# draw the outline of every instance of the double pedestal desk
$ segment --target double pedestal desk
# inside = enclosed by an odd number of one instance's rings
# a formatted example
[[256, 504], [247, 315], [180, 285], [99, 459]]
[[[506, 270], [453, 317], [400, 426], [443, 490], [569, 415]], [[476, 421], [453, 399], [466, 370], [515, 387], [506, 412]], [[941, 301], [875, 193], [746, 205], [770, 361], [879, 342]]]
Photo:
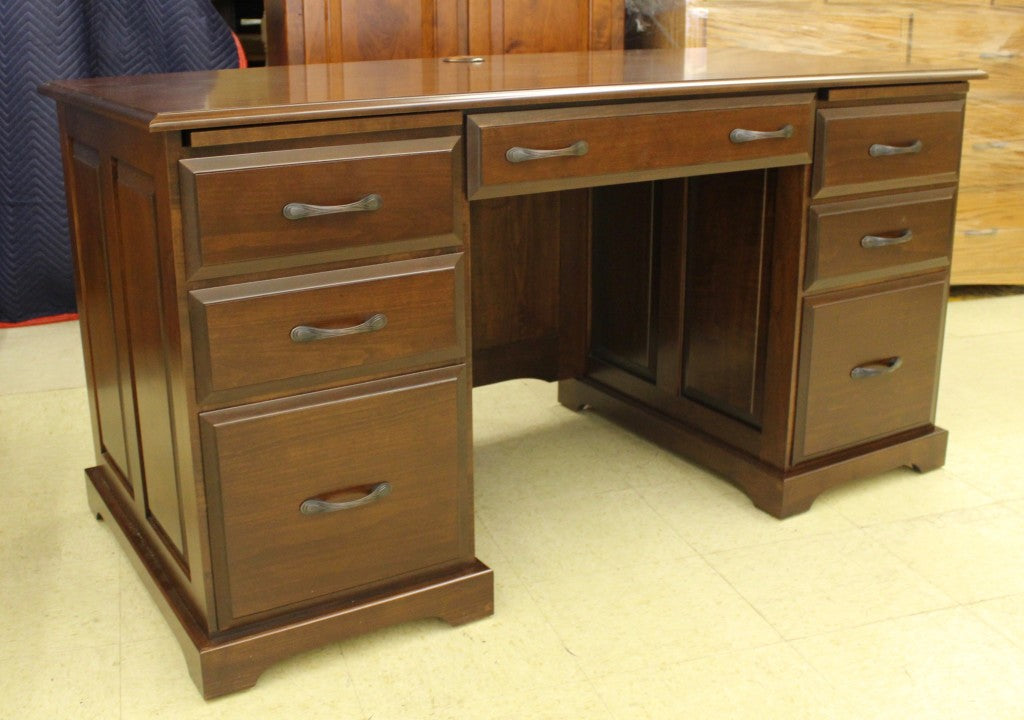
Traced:
[[382, 626], [428, 616], [459, 624], [493, 612], [493, 576], [473, 552], [471, 386], [524, 375], [557, 380], [562, 404], [592, 409], [735, 482], [759, 507], [779, 518], [806, 510], [821, 491], [847, 480], [906, 465], [925, 471], [943, 464], [947, 435], [934, 421], [965, 97], [974, 69], [867, 66], [861, 61], [734, 52], [633, 51], [391, 61], [53, 82], [42, 89], [58, 103], [97, 462], [86, 474], [91, 508], [109, 522], [177, 634], [194, 680], [208, 698], [251, 686], [268, 665], [290, 654]]

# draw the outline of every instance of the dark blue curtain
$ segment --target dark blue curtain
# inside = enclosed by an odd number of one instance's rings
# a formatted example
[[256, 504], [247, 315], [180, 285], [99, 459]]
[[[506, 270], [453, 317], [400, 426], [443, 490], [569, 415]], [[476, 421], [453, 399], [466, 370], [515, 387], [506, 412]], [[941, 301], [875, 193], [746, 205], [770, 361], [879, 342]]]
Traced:
[[209, 0], [0, 0], [0, 322], [13, 322], [74, 311], [74, 293], [64, 193], [54, 103], [35, 92], [40, 83], [59, 78], [119, 75], [238, 67], [236, 46], [229, 30]]

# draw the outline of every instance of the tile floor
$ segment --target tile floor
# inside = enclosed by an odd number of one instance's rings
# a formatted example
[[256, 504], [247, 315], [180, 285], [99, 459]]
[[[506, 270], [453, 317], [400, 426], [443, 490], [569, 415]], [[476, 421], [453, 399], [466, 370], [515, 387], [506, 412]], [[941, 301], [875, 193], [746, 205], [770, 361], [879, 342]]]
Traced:
[[270, 669], [250, 691], [205, 704], [192, 686], [174, 639], [105, 528], [85, 508], [82, 468], [91, 463], [92, 446], [76, 324], [0, 330], [0, 491], [0, 717], [16, 719], [261, 718], [543, 720], [778, 718], [1020, 720], [1024, 716], [1024, 353], [1024, 296], [962, 300], [949, 305], [938, 422], [952, 431], [946, 468], [924, 475], [899, 470], [828, 492], [804, 515], [780, 522], [764, 515], [725, 482], [612, 426], [595, 414], [576, 414], [557, 406], [551, 385], [522, 380], [477, 390], [475, 402], [478, 555], [496, 571], [497, 613], [491, 618], [452, 630], [434, 620], [407, 624], [295, 657]]

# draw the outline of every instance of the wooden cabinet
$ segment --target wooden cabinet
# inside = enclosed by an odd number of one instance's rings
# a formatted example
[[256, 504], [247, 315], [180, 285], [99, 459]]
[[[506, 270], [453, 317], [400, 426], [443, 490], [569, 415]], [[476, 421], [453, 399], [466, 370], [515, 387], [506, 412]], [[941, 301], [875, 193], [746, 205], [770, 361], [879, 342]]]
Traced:
[[823, 56], [837, 55], [885, 58], [893, 62], [968, 63], [986, 70], [989, 78], [973, 87], [966, 106], [966, 121], [959, 178], [960, 189], [950, 278], [954, 284], [1024, 284], [1024, 138], [1018, 118], [1024, 113], [1024, 5], [1018, 0], [793, 0], [769, 3], [752, 0], [692, 0], [660, 12], [635, 42], [654, 47], [690, 47], [694, 53], [725, 47], [767, 49]]

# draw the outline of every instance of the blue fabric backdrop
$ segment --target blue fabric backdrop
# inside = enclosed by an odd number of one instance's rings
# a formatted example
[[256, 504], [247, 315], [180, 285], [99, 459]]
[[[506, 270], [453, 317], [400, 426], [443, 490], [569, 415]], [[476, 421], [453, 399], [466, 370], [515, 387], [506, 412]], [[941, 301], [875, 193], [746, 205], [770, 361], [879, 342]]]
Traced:
[[54, 103], [35, 92], [40, 83], [59, 78], [133, 74], [238, 67], [237, 51], [230, 31], [209, 0], [0, 0], [0, 322], [18, 322], [31, 318], [74, 311], [74, 293], [64, 193]]

